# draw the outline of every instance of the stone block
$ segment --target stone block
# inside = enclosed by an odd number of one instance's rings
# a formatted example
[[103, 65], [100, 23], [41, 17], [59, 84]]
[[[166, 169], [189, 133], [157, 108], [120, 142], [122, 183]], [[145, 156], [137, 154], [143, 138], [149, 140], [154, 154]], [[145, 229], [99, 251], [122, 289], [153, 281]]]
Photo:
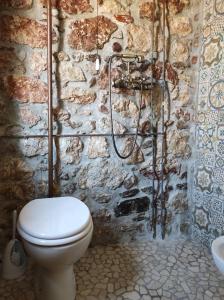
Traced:
[[98, 43], [98, 48], [102, 49], [105, 43], [108, 42], [113, 32], [117, 31], [117, 25], [107, 18], [103, 16], [96, 17], [82, 20], [75, 21], [70, 24], [71, 31], [68, 37], [68, 43], [70, 47], [79, 50], [87, 51], [91, 51], [97, 48]]
[[140, 192], [139, 189], [133, 189], [131, 190], [125, 191], [121, 193], [120, 194], [121, 197], [123, 198], [127, 198], [132, 197], [139, 193]]
[[110, 155], [108, 151], [108, 143], [106, 138], [104, 137], [92, 137], [89, 139], [88, 152], [88, 156], [91, 160], [92, 159], [100, 157], [102, 158], [105, 157], [109, 157]]
[[134, 175], [130, 175], [125, 179], [124, 183], [124, 187], [127, 189], [131, 189], [133, 186], [137, 185], [138, 181], [138, 177]]
[[32, 2], [34, 1], [30, 0], [1, 0], [0, 3], [0, 8], [7, 9], [7, 8], [18, 9], [28, 9], [32, 7]]
[[[11, 42], [21, 44], [28, 45], [33, 48], [43, 48], [47, 46], [47, 26], [35, 20], [15, 15], [16, 16], [2, 15], [0, 19], [0, 41]], [[53, 41], [56, 41], [56, 36], [54, 31], [53, 34]]]
[[[93, 11], [93, 7], [90, 4], [90, 0], [53, 0], [52, 3], [53, 7], [55, 7], [58, 9], [60, 9], [69, 14], [76, 14], [80, 13], [91, 12]], [[39, 0], [42, 5], [46, 7], [47, 5], [47, 0]]]
[[135, 212], [139, 213], [147, 211], [149, 208], [150, 200], [148, 197], [144, 196], [145, 197], [142, 197], [131, 199], [126, 200], [119, 203], [117, 205], [114, 209], [115, 215], [117, 217], [129, 215]]
[[192, 23], [189, 17], [185, 16], [175, 16], [174, 18], [170, 19], [170, 28], [171, 34], [176, 34], [180, 37], [185, 37], [191, 33], [192, 33]]
[[3, 83], [3, 87], [5, 90], [8, 96], [13, 99], [23, 103], [29, 102], [34, 103], [46, 103], [47, 101], [48, 94], [47, 85], [43, 82], [37, 79], [33, 79], [25, 76], [8, 76], [4, 78]]

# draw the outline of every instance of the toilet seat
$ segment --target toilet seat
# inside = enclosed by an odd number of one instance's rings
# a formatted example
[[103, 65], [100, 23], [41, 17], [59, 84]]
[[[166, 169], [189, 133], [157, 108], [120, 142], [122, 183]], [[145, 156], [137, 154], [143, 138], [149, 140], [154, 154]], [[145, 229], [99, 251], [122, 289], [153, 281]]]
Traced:
[[59, 239], [54, 240], [52, 239], [40, 239], [32, 236], [23, 231], [19, 225], [18, 223], [17, 228], [17, 229], [22, 238], [27, 241], [33, 244], [43, 246], [56, 246], [65, 245], [71, 243], [77, 242], [82, 239], [93, 229], [93, 226], [92, 219], [89, 224], [85, 230], [76, 235], [70, 237]]
[[18, 221], [17, 228], [21, 236], [28, 241], [34, 244], [46, 246], [53, 246], [62, 245], [77, 241], [86, 236], [93, 227], [92, 220], [89, 209], [83, 202], [76, 198], [72, 197], [56, 197], [54, 198], [50, 198], [36, 199], [31, 201], [21, 210]]

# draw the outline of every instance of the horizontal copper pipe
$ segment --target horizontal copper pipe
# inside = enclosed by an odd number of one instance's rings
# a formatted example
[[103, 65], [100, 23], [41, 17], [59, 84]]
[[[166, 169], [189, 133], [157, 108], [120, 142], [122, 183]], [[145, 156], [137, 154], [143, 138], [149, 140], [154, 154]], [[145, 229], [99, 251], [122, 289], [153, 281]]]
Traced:
[[[94, 134], [60, 134], [52, 135], [53, 138], [61, 138], [78, 137], [111, 137], [111, 135], [110, 133], [100, 134], [102, 133], [97, 134], [98, 133]], [[8, 135], [2, 135], [1, 137], [0, 135], [0, 139], [2, 138], [17, 139], [36, 138], [48, 138], [48, 135]], [[139, 133], [138, 136], [143, 137], [149, 137], [153, 136], [162, 135], [164, 134], [161, 132], [159, 132], [155, 134], [152, 133], [148, 134], [143, 134]], [[120, 137], [133, 136], [136, 134], [134, 133], [127, 133], [125, 134], [115, 134], [116, 137]]]

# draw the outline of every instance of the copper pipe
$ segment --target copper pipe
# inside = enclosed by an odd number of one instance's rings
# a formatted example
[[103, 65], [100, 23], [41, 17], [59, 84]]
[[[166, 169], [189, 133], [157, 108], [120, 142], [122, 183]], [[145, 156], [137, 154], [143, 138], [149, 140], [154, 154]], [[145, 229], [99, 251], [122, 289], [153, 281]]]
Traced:
[[162, 207], [161, 214], [161, 231], [162, 239], [166, 238], [165, 237], [166, 223], [166, 207], [164, 189], [164, 174], [165, 162], [164, 158], [165, 152], [165, 130], [164, 109], [165, 101], [166, 81], [166, 61], [167, 57], [166, 52], [166, 12], [167, 10], [166, 3], [164, 0], [163, 5], [163, 13], [162, 11], [163, 19], [163, 70], [162, 77], [163, 83], [162, 104], [161, 110], [162, 122], [162, 133], [163, 131], [162, 139], [162, 143], [161, 148], [162, 146], [161, 155], [161, 209]]
[[[62, 138], [81, 137], [112, 137], [111, 133], [97, 133], [93, 134], [53, 134], [52, 137], [55, 138]], [[6, 138], [11, 139], [19, 139], [38, 138], [48, 138], [48, 135], [2, 135], [1, 134], [0, 139]], [[138, 133], [138, 136], [145, 138], [148, 137], [160, 135], [164, 135], [163, 134], [162, 132], [156, 132], [158, 133], [154, 133], [144, 134]], [[136, 134], [134, 133], [127, 133], [125, 134], [114, 134], [114, 136], [119, 137], [133, 136]]]
[[47, 73], [48, 95], [48, 196], [51, 197], [53, 196], [53, 171], [54, 173], [53, 166], [53, 126], [52, 105], [52, 9], [51, 0], [48, 0], [47, 3]]

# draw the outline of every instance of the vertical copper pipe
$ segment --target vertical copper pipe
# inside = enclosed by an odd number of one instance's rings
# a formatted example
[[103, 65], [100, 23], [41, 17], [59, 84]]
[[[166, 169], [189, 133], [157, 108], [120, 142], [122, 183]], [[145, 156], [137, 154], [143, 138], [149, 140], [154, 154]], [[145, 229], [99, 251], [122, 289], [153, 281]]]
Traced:
[[48, 197], [52, 197], [53, 195], [53, 129], [52, 108], [52, 9], [51, 0], [48, 0], [47, 5], [47, 72], [48, 94]]

